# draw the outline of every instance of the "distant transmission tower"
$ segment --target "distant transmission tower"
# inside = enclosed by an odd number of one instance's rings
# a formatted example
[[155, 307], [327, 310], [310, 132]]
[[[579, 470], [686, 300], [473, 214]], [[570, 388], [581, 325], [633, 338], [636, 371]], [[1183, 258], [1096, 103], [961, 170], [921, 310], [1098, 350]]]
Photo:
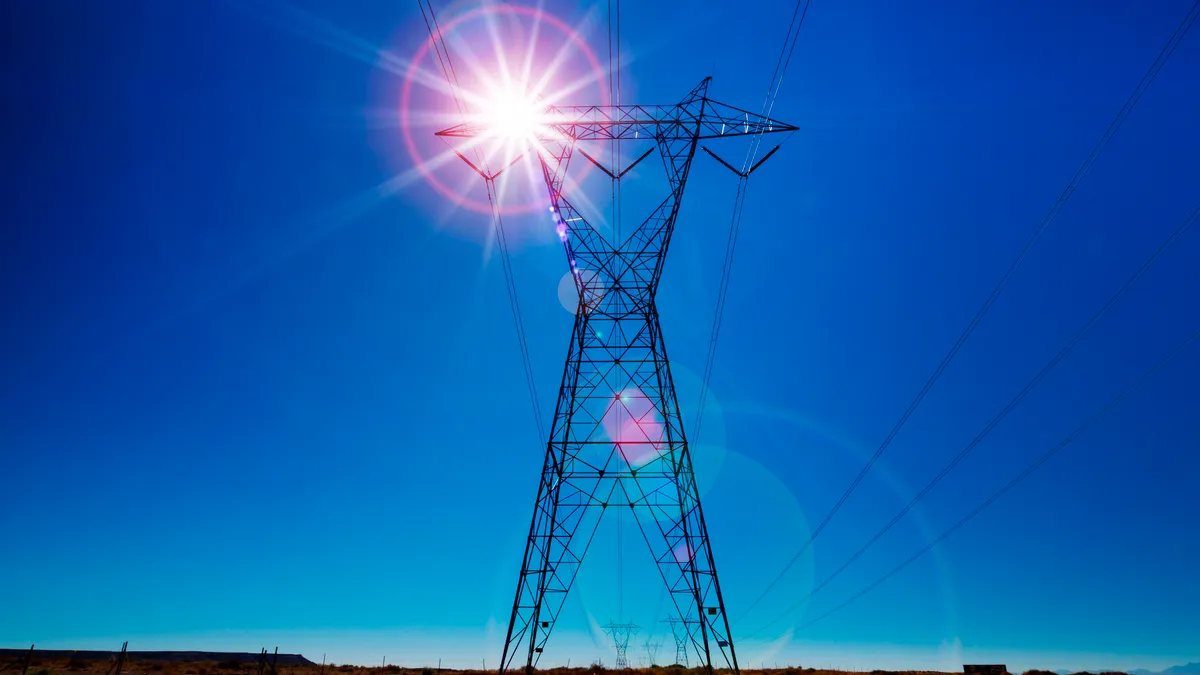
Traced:
[[[796, 128], [707, 98], [708, 77], [676, 105], [548, 106], [536, 130], [536, 147], [549, 197], [549, 210], [567, 255], [578, 298], [577, 312], [499, 671], [508, 669], [523, 647], [526, 669], [534, 667], [541, 656], [589, 544], [607, 507], [629, 508], [639, 524], [691, 642], [711, 670], [714, 647], [727, 667], [737, 672], [737, 662], [664, 343], [655, 298], [691, 164], [700, 140], [791, 131]], [[670, 193], [623, 242], [609, 242], [563, 194], [568, 166], [579, 142], [618, 140], [625, 144], [649, 146], [633, 166], [658, 149], [670, 187]], [[476, 122], [465, 122], [437, 133], [448, 138], [487, 137], [489, 129]], [[580, 148], [580, 154], [615, 179], [633, 167], [607, 169]]]
[[646, 648], [648, 657], [649, 665], [657, 665], [657, 654], [661, 646], [661, 643], [647, 641], [644, 646]]
[[685, 620], [675, 617], [666, 620], [671, 626], [672, 632], [676, 646], [676, 652], [675, 663], [686, 667], [689, 666], [688, 647], [691, 641], [689, 636], [691, 632], [686, 629]]
[[605, 628], [605, 632], [613, 638], [616, 653], [615, 668], [620, 669], [629, 668], [629, 662], [627, 656], [628, 645], [630, 638], [640, 630], [640, 626], [632, 623], [624, 623], [620, 624], [611, 622]]

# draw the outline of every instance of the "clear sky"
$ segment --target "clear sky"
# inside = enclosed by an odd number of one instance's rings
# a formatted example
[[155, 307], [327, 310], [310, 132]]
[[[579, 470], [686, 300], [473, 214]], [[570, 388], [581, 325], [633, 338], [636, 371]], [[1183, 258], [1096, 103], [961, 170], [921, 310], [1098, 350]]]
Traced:
[[[255, 649], [266, 646], [340, 662], [469, 665], [497, 662], [541, 462], [499, 258], [489, 244], [487, 215], [455, 207], [422, 180], [387, 183], [412, 169], [397, 116], [403, 69], [428, 35], [414, 2], [3, 2], [4, 214], [0, 245], [0, 644], [74, 648]], [[702, 434], [692, 442], [729, 615], [738, 617], [803, 543], [911, 400], [1052, 204], [1191, 5], [1191, 0], [1144, 2], [813, 2], [774, 115], [801, 127], [751, 181]], [[1015, 668], [1159, 668], [1200, 659], [1199, 345], [1193, 345], [1125, 404], [930, 554], [844, 610], [796, 632], [933, 539], [1197, 328], [1200, 232], [1188, 232], [997, 430], [877, 545], [802, 608], [754, 639], [743, 639], [799, 599], [891, 518], [1041, 367], [1200, 202], [1200, 32], [1184, 41], [953, 365], [837, 517], [772, 596], [732, 628], [743, 663], [940, 668], [997, 660]], [[671, 104], [709, 74], [715, 99], [757, 110], [784, 37], [792, 2], [626, 4], [621, 37], [623, 100]], [[658, 301], [686, 420], [694, 415], [735, 186], [730, 173], [703, 155], [695, 163]], [[668, 643], [656, 574], [626, 522], [622, 593], [616, 593], [616, 524], [601, 530], [546, 661], [613, 659], [593, 625], [626, 618]], [[542, 410], [552, 410], [572, 322], [556, 291], [567, 264], [545, 219], [510, 215], [512, 259]], [[606, 62], [605, 4], [547, 3]], [[469, 169], [458, 162], [444, 170], [469, 183]], [[436, 3], [446, 21], [465, 8]]]

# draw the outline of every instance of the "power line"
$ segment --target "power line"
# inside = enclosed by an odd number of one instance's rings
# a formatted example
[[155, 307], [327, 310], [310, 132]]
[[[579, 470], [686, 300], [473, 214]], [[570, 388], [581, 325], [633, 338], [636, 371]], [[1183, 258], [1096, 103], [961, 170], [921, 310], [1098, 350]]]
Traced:
[[[616, 5], [616, 72], [615, 76], [616, 90], [616, 105], [620, 106], [622, 101], [621, 90], [621, 47], [622, 43], [621, 36], [621, 2], [617, 0]], [[623, 197], [621, 193], [621, 185], [619, 175], [616, 184], [616, 209], [615, 220], [617, 228], [614, 239], [616, 244], [620, 246], [620, 228], [623, 212]], [[621, 150], [621, 139], [619, 134], [615, 137], [616, 151], [614, 157], [620, 158]]]
[[1197, 0], [1190, 9], [1097, 142], [994, 289], [981, 306], [952, 347], [875, 452], [806, 541], [768, 586], [734, 622], [738, 623], [764, 599], [809, 548], [854, 491], [914, 412], [989, 310], [1036, 244], [1064, 206], [1122, 124], [1195, 22], [1200, 8], [1200, 0]]
[[[417, 0], [441, 68], [450, 88], [452, 97], [460, 114], [465, 115], [466, 111], [461, 99], [459, 82], [450, 57], [449, 52], [432, 6], [430, 0]], [[482, 157], [479, 149], [475, 148], [476, 157]]]
[[[619, 107], [621, 103], [621, 54], [621, 33], [620, 0], [617, 0], [615, 15], [613, 10], [614, 4], [612, 0], [607, 2], [608, 69], [609, 103]], [[620, 180], [624, 173], [619, 166], [621, 143], [620, 134], [615, 134], [609, 143], [612, 158], [613, 170], [610, 174], [614, 244], [618, 246], [622, 243], [620, 237], [621, 211], [621, 184]], [[614, 52], [614, 31], [616, 43]], [[614, 58], [616, 65], [614, 69]]]
[[544, 446], [547, 442], [536, 387], [536, 382], [519, 304], [515, 282], [500, 209], [493, 198], [494, 183], [491, 179], [486, 182], [489, 201], [496, 226], [497, 238], [501, 250], [502, 265], [510, 301], [510, 307], [520, 349], [540, 445]]
[[[487, 165], [487, 158], [477, 145], [473, 150], [483, 174], [491, 213], [501, 254], [501, 260], [514, 326], [516, 332], [539, 441], [543, 446], [547, 443], [536, 387], [536, 383], [518, 298], [514, 275], [500, 208], [498, 204], [494, 181], [496, 174], [492, 174]], [[427, 27], [436, 54], [460, 114], [467, 115], [460, 94], [460, 83], [430, 0], [416, 0]]]
[[786, 610], [777, 618], [750, 634], [755, 636], [781, 620], [826, 586], [843, 572], [895, 525], [975, 448], [1049, 373], [1108, 312], [1158, 261], [1163, 254], [1176, 243], [1195, 222], [1200, 214], [1200, 207], [1197, 207], [1148, 258], [1134, 273], [1060, 350], [952, 460], [924, 487], [882, 528], [878, 531], [845, 562], [801, 599]]
[[[764, 115], [768, 116], [773, 109], [786, 72], [791, 60], [796, 44], [810, 5], [812, 0], [798, 0], [795, 7], [789, 24], [788, 35], [772, 76], [772, 83], [768, 91], [767, 98], [764, 102]], [[742, 168], [744, 172], [753, 159], [753, 153], [757, 152], [757, 143], [748, 154], [747, 159]], [[761, 134], [755, 138], [761, 143]]]
[[1163, 368], [1183, 350], [1200, 337], [1200, 330], [1197, 330], [1155, 365], [1145, 372], [1132, 384], [1116, 397], [1106, 404], [1056, 445], [1052, 447], [1001, 488], [961, 519], [907, 559], [845, 601], [802, 625], [797, 630], [803, 630], [839, 611], [865, 595], [905, 568], [951, 535], [1039, 468], [1060, 450], [1072, 442], [1086, 430], [1136, 391], [1147, 380]]
[[[729, 280], [747, 192], [750, 168], [761, 146], [763, 133], [759, 133], [753, 136], [740, 172], [731, 222], [722, 268], [708, 350], [706, 357], [692, 439], [698, 439], [702, 424], [708, 391], [728, 290]], [[798, 0], [789, 23], [788, 31], [762, 105], [762, 115], [769, 118], [774, 106], [808, 10], [811, 0]]]

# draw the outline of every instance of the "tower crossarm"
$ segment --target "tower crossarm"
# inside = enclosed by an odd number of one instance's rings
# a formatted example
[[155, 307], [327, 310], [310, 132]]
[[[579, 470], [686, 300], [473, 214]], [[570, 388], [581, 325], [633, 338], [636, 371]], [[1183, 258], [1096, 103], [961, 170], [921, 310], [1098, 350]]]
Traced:
[[[538, 119], [536, 139], [543, 142], [568, 140], [577, 141], [625, 139], [685, 140], [722, 138], [754, 134], [796, 131], [797, 127], [710, 99], [703, 98], [672, 105], [574, 106], [549, 106]], [[489, 133], [485, 120], [470, 120], [437, 132], [437, 136], [465, 138], [483, 137]]]

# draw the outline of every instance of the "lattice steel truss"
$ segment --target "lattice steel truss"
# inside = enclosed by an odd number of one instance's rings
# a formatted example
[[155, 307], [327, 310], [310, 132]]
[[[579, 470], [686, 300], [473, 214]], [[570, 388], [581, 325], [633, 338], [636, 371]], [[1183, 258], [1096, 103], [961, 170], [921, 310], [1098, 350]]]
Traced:
[[673, 617], [664, 621], [670, 624], [672, 633], [676, 646], [676, 655], [674, 664], [682, 665], [686, 667], [689, 665], [688, 652], [688, 646], [690, 642], [689, 632], [685, 621], [676, 617]]
[[[791, 126], [707, 98], [708, 77], [676, 105], [634, 106], [549, 107], [538, 135], [537, 149], [554, 217], [576, 284], [578, 307], [500, 667], [502, 674], [523, 651], [527, 670], [538, 663], [602, 515], [609, 508], [629, 508], [647, 541], [693, 649], [711, 671], [713, 650], [736, 672], [738, 667], [655, 304], [655, 296], [692, 161], [700, 140], [796, 130]], [[629, 143], [646, 142], [661, 155], [671, 192], [624, 241], [614, 247], [563, 194], [567, 169], [578, 142], [617, 138]], [[438, 132], [438, 136], [468, 138], [487, 134], [487, 130], [469, 122]]]
[[656, 641], [652, 642], [648, 640], [643, 646], [645, 647], [648, 657], [648, 665], [653, 666], [657, 665], [657, 655], [661, 647], [661, 643]]
[[605, 631], [613, 640], [616, 653], [615, 668], [621, 670], [630, 668], [627, 654], [628, 650], [628, 645], [630, 638], [640, 630], [640, 626], [632, 623], [617, 623], [611, 622], [605, 627]]

